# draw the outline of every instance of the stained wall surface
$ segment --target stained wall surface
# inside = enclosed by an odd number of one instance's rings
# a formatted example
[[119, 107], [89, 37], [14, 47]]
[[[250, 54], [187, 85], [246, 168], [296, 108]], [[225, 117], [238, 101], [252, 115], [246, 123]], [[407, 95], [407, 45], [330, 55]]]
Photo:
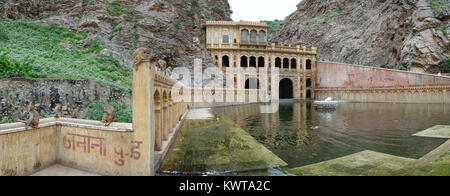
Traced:
[[336, 63], [326, 62], [317, 62], [317, 73], [316, 82], [317, 88], [373, 88], [406, 87], [429, 86], [450, 85], [450, 77], [440, 77], [436, 75], [424, 74], [378, 68]]

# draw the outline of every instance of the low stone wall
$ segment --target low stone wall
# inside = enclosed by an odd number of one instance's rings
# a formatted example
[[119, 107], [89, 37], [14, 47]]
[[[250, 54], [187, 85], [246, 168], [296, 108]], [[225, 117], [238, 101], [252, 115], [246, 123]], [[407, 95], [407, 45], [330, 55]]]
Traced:
[[387, 69], [354, 65], [329, 62], [318, 62], [317, 67], [316, 88], [395, 88], [406, 87], [429, 86], [450, 85], [450, 77], [442, 77], [435, 75], [402, 71]]
[[40, 79], [26, 80], [22, 78], [12, 78], [8, 79], [0, 79], [0, 120], [4, 117], [10, 117], [11, 115], [13, 106], [18, 106], [17, 103], [23, 104], [26, 103], [33, 103], [37, 111], [42, 115], [51, 114], [58, 103], [68, 107], [66, 111], [69, 115], [72, 110], [78, 106], [81, 106], [80, 118], [84, 117], [87, 107], [90, 103], [102, 100], [109, 101], [117, 101], [121, 104], [130, 106], [131, 100], [131, 94], [126, 92], [121, 91], [94, 81], [86, 80], [64, 79]]
[[332, 88], [316, 89], [316, 99], [323, 100], [329, 97], [333, 98], [335, 100], [343, 100], [359, 102], [375, 102], [398, 103], [450, 103], [450, 85], [448, 86], [438, 86], [399, 88], [370, 88], [348, 89]]
[[104, 127], [102, 123], [94, 121], [77, 120], [69, 119], [43, 119], [38, 129], [31, 129], [25, 130], [23, 123], [17, 123], [4, 125], [0, 125], [0, 142], [2, 150], [0, 154], [0, 176], [9, 175], [29, 175], [41, 170], [54, 164], [60, 164], [98, 174], [105, 175], [138, 175], [139, 173], [133, 170], [133, 166], [143, 157], [142, 152], [143, 148], [142, 143], [139, 139], [134, 137], [132, 128], [132, 124], [120, 123], [115, 123], [108, 127]]

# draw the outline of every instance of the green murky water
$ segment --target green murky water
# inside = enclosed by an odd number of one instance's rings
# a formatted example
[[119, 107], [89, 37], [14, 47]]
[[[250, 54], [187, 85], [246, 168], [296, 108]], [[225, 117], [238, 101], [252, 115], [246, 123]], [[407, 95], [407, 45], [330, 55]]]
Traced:
[[443, 125], [450, 124], [450, 106], [437, 104], [394, 104], [372, 103], [342, 103], [333, 111], [316, 110], [311, 102], [291, 102], [287, 101], [280, 103], [279, 112], [272, 114], [260, 114], [259, 105], [251, 105], [217, 108], [213, 110], [216, 114], [228, 116], [238, 125], [289, 165], [288, 168], [293, 168], [329, 160], [366, 150], [370, 150], [383, 153], [410, 158], [419, 158], [426, 154], [445, 142], [445, 139], [439, 139], [416, 137], [411, 135], [436, 125]]

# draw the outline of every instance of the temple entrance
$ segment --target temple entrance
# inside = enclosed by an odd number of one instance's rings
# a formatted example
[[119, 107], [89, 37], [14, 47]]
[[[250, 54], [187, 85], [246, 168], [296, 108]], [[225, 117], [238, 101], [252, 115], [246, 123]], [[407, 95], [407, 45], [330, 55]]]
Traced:
[[286, 78], [284, 79], [282, 79], [279, 84], [279, 98], [282, 99], [293, 99], [293, 83], [290, 79]]

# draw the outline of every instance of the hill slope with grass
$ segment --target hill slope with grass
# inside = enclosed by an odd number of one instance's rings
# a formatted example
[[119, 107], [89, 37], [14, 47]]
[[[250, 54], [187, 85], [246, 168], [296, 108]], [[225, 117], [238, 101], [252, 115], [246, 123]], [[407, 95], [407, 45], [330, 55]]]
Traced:
[[[52, 78], [85, 79], [94, 80], [106, 85], [111, 86], [124, 91], [131, 92], [131, 70], [119, 64], [117, 60], [109, 57], [100, 57], [91, 52], [97, 50], [98, 45], [90, 43], [88, 39], [84, 49], [79, 43], [87, 40], [86, 34], [80, 34], [74, 33], [56, 25], [42, 25], [32, 22], [11, 20], [9, 19], [0, 19], [0, 27], [1, 31], [0, 42], [0, 78], [16, 77], [37, 78]], [[64, 47], [68, 44], [72, 46], [69, 50]]]

